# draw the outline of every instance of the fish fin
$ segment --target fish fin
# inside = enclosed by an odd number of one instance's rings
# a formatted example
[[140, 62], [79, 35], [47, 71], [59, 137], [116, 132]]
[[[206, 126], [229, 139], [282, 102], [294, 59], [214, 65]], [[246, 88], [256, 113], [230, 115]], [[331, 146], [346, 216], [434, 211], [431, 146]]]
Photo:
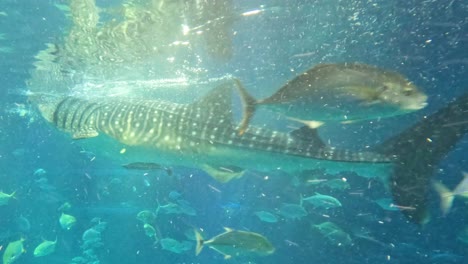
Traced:
[[218, 248], [214, 247], [210, 247], [210, 248], [223, 255], [224, 257], [224, 259], [230, 259], [232, 256], [227, 253], [224, 252]]
[[223, 227], [223, 228], [226, 232], [230, 232], [235, 231], [231, 228], [227, 227]]
[[194, 229], [196, 240], [196, 250], [195, 252], [197, 256], [199, 255], [203, 248], [204, 242], [203, 238], [200, 232], [196, 229]]
[[391, 173], [390, 186], [395, 204], [403, 206], [416, 208], [413, 210], [400, 210], [404, 215], [413, 222], [420, 224], [426, 223], [428, 219], [428, 203], [427, 201], [432, 177], [439, 161], [447, 155], [457, 143], [462, 138], [468, 133], [468, 123], [464, 122], [468, 111], [468, 93], [458, 97], [455, 101], [440, 109], [435, 113], [423, 119], [411, 127], [399, 134], [387, 140], [382, 144], [373, 149], [374, 151], [391, 156], [395, 157], [393, 168], [393, 173]]
[[214, 118], [218, 120], [225, 120], [223, 121], [229, 124], [232, 124], [232, 83], [225, 83], [216, 87], [209, 92], [203, 97], [197, 101], [189, 105], [190, 111], [189, 112], [196, 116], [198, 120], [199, 119], [208, 120]]
[[312, 129], [316, 129], [320, 127], [325, 124], [325, 123], [321, 121], [309, 120], [305, 120], [289, 117], [287, 118], [289, 119], [298, 122], [302, 123], [308, 127]]
[[156, 199], [157, 207], [155, 211], [155, 217], [156, 219], [158, 215], [161, 207], [161, 204], [159, 203], [159, 199]]
[[352, 119], [354, 120], [349, 120], [341, 121], [340, 123], [345, 125], [357, 123], [358, 122], [365, 121], [365, 119]]
[[325, 143], [319, 137], [316, 129], [313, 129], [307, 126], [304, 126], [300, 128], [292, 131], [291, 130], [290, 135], [293, 137], [307, 142], [312, 145], [319, 147], [325, 147]]
[[468, 173], [464, 172], [463, 173], [463, 178], [453, 191], [454, 194], [464, 197], [468, 198]]
[[163, 167], [163, 168], [166, 172], [168, 176], [172, 176], [173, 174], [172, 168], [168, 167]]
[[440, 199], [441, 199], [440, 203], [440, 207], [442, 212], [444, 216], [447, 215], [451, 208], [455, 197], [454, 193], [451, 192], [446, 186], [439, 182], [434, 182], [433, 184], [434, 188], [439, 195]]
[[95, 137], [99, 135], [99, 134], [96, 130], [92, 129], [84, 129], [82, 130], [73, 132], [72, 137], [74, 139], [82, 139]]
[[203, 164], [199, 167], [213, 178], [219, 182], [224, 183], [228, 182], [234, 179], [240, 178], [244, 175], [245, 171], [245, 170], [231, 172], [231, 171], [224, 170], [211, 166], [207, 164]]
[[239, 92], [241, 99], [243, 110], [242, 116], [242, 120], [239, 126], [238, 131], [239, 135], [240, 135], [244, 134], [247, 129], [252, 118], [256, 110], [256, 106], [258, 103], [256, 99], [251, 96], [240, 81], [241, 80], [235, 79], [236, 86]]

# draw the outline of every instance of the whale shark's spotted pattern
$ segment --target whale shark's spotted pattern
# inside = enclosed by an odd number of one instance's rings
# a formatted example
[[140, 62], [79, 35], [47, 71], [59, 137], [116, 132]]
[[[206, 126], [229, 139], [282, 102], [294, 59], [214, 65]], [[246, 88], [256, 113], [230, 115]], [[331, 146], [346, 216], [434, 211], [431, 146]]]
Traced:
[[304, 128], [300, 136], [275, 131], [262, 127], [249, 127], [245, 133], [240, 135], [232, 120], [231, 105], [231, 87], [226, 85], [217, 88], [200, 100], [192, 104], [179, 104], [157, 100], [130, 100], [118, 99], [90, 100], [71, 97], [65, 98], [58, 103], [52, 113], [52, 122], [59, 128], [73, 133], [74, 138], [83, 138], [97, 136], [99, 132], [106, 134], [127, 145], [138, 145], [163, 149], [195, 153], [209, 151], [219, 145], [270, 152], [316, 159], [352, 162], [388, 163], [390, 159], [386, 156], [369, 152], [356, 152], [328, 147], [315, 137], [315, 131]]

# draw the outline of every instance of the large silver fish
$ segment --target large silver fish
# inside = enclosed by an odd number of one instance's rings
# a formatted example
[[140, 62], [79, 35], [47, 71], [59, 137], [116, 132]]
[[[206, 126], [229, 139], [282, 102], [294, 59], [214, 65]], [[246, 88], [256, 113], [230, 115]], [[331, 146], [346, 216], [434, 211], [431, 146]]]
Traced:
[[[232, 84], [226, 84], [215, 89], [197, 102], [190, 104], [177, 104], [165, 101], [117, 99], [91, 100], [70, 97], [62, 98], [38, 104], [44, 117], [60, 129], [72, 133], [73, 138], [89, 138], [104, 134], [124, 144], [128, 150], [131, 146], [140, 147], [139, 151], [148, 150], [148, 152], [132, 159], [129, 151], [120, 156], [116, 150], [115, 156], [129, 157], [124, 163], [140, 162], [142, 157], [147, 161], [156, 161], [161, 164], [189, 166], [204, 169], [219, 181], [224, 182], [240, 176], [239, 170], [233, 171], [232, 176], [226, 168], [234, 167], [262, 171], [270, 171], [280, 169], [287, 172], [296, 172], [307, 169], [323, 168], [332, 173], [350, 170], [369, 177], [376, 174], [375, 168], [380, 173], [390, 167], [391, 159], [385, 155], [368, 152], [358, 152], [336, 149], [325, 145], [317, 136], [314, 130], [304, 127], [288, 134], [261, 127], [249, 127], [243, 135], [239, 135], [237, 126], [233, 124], [231, 108]], [[102, 142], [94, 142], [95, 148]]]
[[321, 64], [312, 68], [289, 81], [271, 96], [258, 101], [251, 97], [238, 81], [239, 87], [243, 96], [246, 109], [243, 122], [240, 129], [242, 133], [247, 127], [250, 119], [254, 113], [256, 107], [264, 107], [283, 114], [290, 118], [304, 123], [315, 128], [327, 122], [347, 122], [388, 117], [407, 113], [424, 108], [426, 104], [427, 96], [412, 83], [400, 74], [369, 65], [356, 63], [340, 63], [336, 64]]

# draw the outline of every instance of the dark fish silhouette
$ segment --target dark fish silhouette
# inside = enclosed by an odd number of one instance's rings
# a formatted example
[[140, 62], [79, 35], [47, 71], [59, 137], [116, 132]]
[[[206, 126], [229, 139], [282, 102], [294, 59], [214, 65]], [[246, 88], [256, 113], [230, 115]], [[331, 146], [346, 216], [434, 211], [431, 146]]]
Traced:
[[123, 168], [134, 170], [162, 170], [166, 171], [168, 175], [172, 175], [172, 170], [168, 167], [166, 167], [156, 163], [146, 162], [132, 162], [134, 163], [130, 163], [122, 165]]
[[397, 159], [394, 163], [394, 171], [391, 176], [390, 185], [393, 197], [394, 203], [401, 208], [411, 208], [411, 210], [402, 210], [402, 213], [412, 221], [421, 224], [423, 224], [429, 220], [429, 214], [427, 208], [427, 204], [428, 194], [430, 189], [432, 176], [439, 162], [456, 144], [468, 131], [468, 93], [457, 99], [453, 102], [429, 116], [400, 134], [388, 140], [374, 150], [384, 154], [393, 155], [397, 155]]

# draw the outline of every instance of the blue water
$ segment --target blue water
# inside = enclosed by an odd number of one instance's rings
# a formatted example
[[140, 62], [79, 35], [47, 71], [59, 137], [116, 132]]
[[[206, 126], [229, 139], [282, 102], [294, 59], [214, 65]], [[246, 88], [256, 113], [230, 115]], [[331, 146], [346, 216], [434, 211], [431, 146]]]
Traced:
[[[206, 247], [199, 256], [195, 256], [195, 242], [183, 234], [190, 230], [202, 228], [207, 239], [223, 232], [223, 227], [252, 231], [266, 236], [277, 249], [272, 255], [240, 257], [225, 261], [236, 263], [468, 263], [468, 246], [459, 237], [468, 226], [467, 200], [457, 198], [449, 214], [441, 215], [438, 195], [432, 189], [428, 198], [432, 219], [423, 228], [409, 221], [398, 211], [385, 211], [373, 202], [383, 194], [390, 195], [382, 182], [362, 178], [350, 173], [337, 176], [346, 178], [351, 187], [346, 190], [332, 190], [304, 185], [300, 175], [288, 175], [282, 172], [264, 173], [249, 171], [243, 178], [224, 184], [218, 183], [202, 171], [189, 168], [174, 167], [172, 176], [163, 171], [127, 171], [111, 159], [100, 157], [97, 150], [81, 148], [80, 143], [46, 122], [23, 94], [28, 90], [55, 93], [54, 87], [29, 87], [26, 82], [31, 79], [36, 54], [46, 48], [46, 43], [62, 43], [72, 23], [56, 5], [69, 2], [60, 0], [38, 1], [3, 0], [0, 5], [0, 191], [7, 193], [16, 192], [15, 199], [0, 207], [0, 255], [10, 242], [23, 238], [26, 251], [15, 263], [70, 263], [73, 258], [86, 255], [81, 234], [96, 224], [91, 221], [97, 217], [108, 224], [101, 233], [102, 244], [92, 252], [93, 257], [82, 263], [163, 263], [224, 263], [223, 256]], [[165, 65], [167, 57], [184, 58], [187, 62], [184, 76], [203, 80], [220, 78], [229, 75], [239, 78], [254, 96], [260, 98], [271, 94], [289, 79], [319, 63], [357, 61], [395, 70], [402, 73], [425, 91], [428, 96], [428, 107], [411, 114], [377, 121], [340, 126], [329, 126], [319, 130], [324, 141], [338, 147], [357, 148], [376, 145], [387, 137], [395, 135], [468, 91], [468, 2], [463, 0], [439, 1], [338, 0], [300, 1], [245, 1], [233, 1], [232, 44], [232, 56], [227, 59], [214, 58], [205, 51], [200, 43], [182, 54], [167, 54], [154, 65]], [[181, 198], [196, 210], [196, 215], [176, 214], [159, 214], [153, 225], [161, 237], [190, 241], [192, 248], [186, 252], [176, 253], [164, 249], [145, 234], [142, 223], [136, 219], [137, 213]], [[283, 203], [299, 203], [299, 195], [312, 195], [317, 191], [334, 196], [342, 202], [342, 208], [315, 210], [307, 205], [307, 216], [297, 220], [280, 219], [277, 223], [261, 222], [253, 212], [264, 210], [274, 212]], [[441, 162], [434, 176], [452, 189], [462, 180], [462, 171], [468, 171], [468, 139], [466, 135]], [[353, 244], [340, 246], [327, 240], [312, 227], [326, 221], [332, 221], [350, 235]], [[73, 205], [68, 212], [78, 219], [72, 230], [63, 230], [58, 221], [60, 214], [58, 208], [66, 202]], [[33, 250], [43, 239], [52, 240], [58, 240], [55, 253], [35, 259]], [[275, 129], [289, 130], [287, 123], [260, 113], [254, 121], [263, 122]], [[189, 94], [179, 93], [177, 100], [186, 101], [202, 95], [208, 89], [196, 86]], [[121, 1], [96, 1], [99, 7], [119, 6]], [[263, 10], [260, 14], [248, 16], [239, 14], [254, 10]], [[191, 67], [203, 69], [203, 74], [188, 72]], [[159, 78], [174, 78], [160, 73]]]

